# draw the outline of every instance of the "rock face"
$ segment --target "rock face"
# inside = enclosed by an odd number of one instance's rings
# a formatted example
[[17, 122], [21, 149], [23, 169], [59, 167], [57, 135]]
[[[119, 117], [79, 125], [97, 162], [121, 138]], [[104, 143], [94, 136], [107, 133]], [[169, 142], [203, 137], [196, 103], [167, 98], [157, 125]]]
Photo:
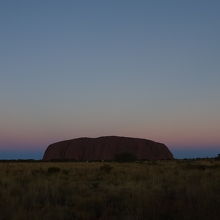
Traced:
[[129, 153], [135, 155], [138, 160], [145, 160], [143, 159], [152, 160], [169, 159], [173, 159], [173, 155], [165, 145], [160, 143], [155, 142], [150, 140], [135, 138], [126, 137], [110, 136], [94, 138], [80, 138], [58, 142], [50, 145], [48, 147], [44, 154], [43, 159], [44, 161], [55, 160], [78, 160], [82, 161], [105, 160], [114, 160], [118, 154]]

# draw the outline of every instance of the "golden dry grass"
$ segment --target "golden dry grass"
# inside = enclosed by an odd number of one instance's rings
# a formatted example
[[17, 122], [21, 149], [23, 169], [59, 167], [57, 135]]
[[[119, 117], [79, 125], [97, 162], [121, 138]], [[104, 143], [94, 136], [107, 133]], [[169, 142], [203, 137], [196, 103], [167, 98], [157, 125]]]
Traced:
[[210, 160], [187, 161], [179, 160], [174, 161], [164, 161], [132, 163], [98, 162], [94, 162], [88, 163], [84, 162], [55, 162], [31, 162], [27, 163], [5, 162], [0, 162], [0, 220], [48, 220], [53, 219], [57, 220], [74, 219], [129, 219], [176, 220], [207, 219], [214, 220], [220, 219], [220, 161]]

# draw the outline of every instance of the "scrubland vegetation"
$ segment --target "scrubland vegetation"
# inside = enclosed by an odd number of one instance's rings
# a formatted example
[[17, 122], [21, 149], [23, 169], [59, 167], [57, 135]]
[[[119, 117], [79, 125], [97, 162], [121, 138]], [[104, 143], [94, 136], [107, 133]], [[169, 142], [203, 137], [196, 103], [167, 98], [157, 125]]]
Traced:
[[220, 161], [211, 160], [196, 160], [152, 161], [128, 163], [104, 162], [92, 162], [88, 163], [84, 162], [31, 162], [27, 163], [23, 162], [0, 162], [0, 220], [43, 220], [94, 219], [109, 219], [160, 220], [198, 220], [214, 220], [220, 219]]

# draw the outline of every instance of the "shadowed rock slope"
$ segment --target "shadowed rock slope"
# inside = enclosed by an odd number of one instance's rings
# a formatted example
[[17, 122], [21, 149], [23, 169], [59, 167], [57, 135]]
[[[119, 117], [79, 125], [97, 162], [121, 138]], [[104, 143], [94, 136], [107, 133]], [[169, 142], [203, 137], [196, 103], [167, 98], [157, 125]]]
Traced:
[[77, 160], [82, 161], [105, 160], [115, 160], [116, 156], [124, 153], [129, 153], [135, 155], [138, 160], [144, 160], [142, 159], [152, 160], [169, 159], [173, 159], [173, 155], [166, 146], [166, 145], [149, 140], [143, 139], [126, 137], [110, 136], [105, 137], [93, 138], [80, 138], [58, 142], [53, 144], [49, 145], [43, 156], [43, 160], [47, 161], [50, 160]]

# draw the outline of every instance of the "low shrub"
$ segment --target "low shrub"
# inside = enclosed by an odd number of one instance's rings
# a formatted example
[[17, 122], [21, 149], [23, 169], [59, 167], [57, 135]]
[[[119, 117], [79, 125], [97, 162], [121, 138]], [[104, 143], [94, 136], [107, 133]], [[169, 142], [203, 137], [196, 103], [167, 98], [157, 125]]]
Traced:
[[128, 152], [123, 152], [125, 153], [116, 154], [115, 156], [115, 160], [118, 162], [133, 162], [137, 160], [136, 155], [133, 154]]
[[50, 174], [54, 174], [60, 172], [60, 168], [56, 167], [49, 167], [48, 170], [49, 175]]
[[105, 173], [110, 173], [112, 171], [113, 167], [107, 164], [103, 164], [105, 165], [100, 166], [100, 171], [104, 172]]

